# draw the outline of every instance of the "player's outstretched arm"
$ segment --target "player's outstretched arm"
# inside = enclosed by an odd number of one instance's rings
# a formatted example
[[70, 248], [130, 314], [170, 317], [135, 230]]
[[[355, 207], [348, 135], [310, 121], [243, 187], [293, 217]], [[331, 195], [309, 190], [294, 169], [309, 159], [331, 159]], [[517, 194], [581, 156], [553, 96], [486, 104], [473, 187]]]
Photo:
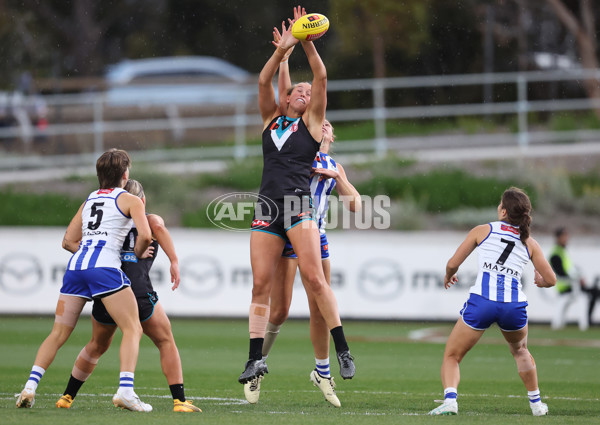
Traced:
[[287, 102], [288, 94], [292, 87], [291, 79], [290, 75], [288, 58], [291, 54], [293, 47], [288, 50], [288, 52], [282, 61], [279, 66], [278, 79], [278, 90], [279, 110], [282, 115], [287, 115]]
[[299, 41], [291, 35], [291, 24], [287, 28], [285, 22], [282, 22], [282, 28], [280, 42], [272, 42], [276, 47], [275, 51], [264, 66], [259, 75], [259, 92], [258, 96], [259, 108], [265, 128], [270, 122], [279, 112], [279, 108], [275, 100], [275, 94], [272, 81], [276, 73], [281, 62], [289, 50]]
[[315, 140], [320, 141], [322, 137], [322, 124], [325, 118], [327, 103], [327, 70], [312, 41], [302, 41], [302, 46], [306, 54], [311, 69], [313, 74], [313, 79], [311, 89], [311, 99], [303, 118], [311, 134]]
[[[292, 87], [288, 61], [293, 51], [295, 46], [291, 46], [282, 59], [279, 66], [278, 81], [278, 96], [280, 113], [284, 115], [287, 113], [287, 96]], [[305, 9], [299, 6], [294, 8], [294, 18], [288, 22], [290, 22], [290, 27], [302, 16], [306, 15]], [[273, 31], [273, 44], [277, 46], [281, 40], [281, 34], [277, 28], [275, 27]]]
[[174, 290], [179, 286], [180, 280], [180, 276], [178, 259], [172, 238], [168, 230], [165, 225], [164, 220], [160, 216], [153, 214], [149, 214], [147, 217], [152, 233], [167, 256], [170, 261], [170, 267], [171, 283], [173, 283], [172, 290]]

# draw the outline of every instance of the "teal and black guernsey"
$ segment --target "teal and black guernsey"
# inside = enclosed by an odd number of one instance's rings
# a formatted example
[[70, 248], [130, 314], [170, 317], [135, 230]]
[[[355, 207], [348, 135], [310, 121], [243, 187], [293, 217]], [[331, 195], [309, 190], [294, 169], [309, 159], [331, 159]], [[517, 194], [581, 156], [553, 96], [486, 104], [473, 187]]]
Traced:
[[125, 273], [131, 282], [131, 287], [134, 293], [137, 298], [144, 298], [154, 291], [149, 274], [154, 261], [158, 253], [159, 245], [157, 241], [153, 239], [150, 246], [154, 247], [154, 253], [150, 257], [141, 259], [136, 257], [134, 250], [135, 243], [137, 239], [138, 233], [134, 225], [125, 239], [121, 254], [121, 268]]
[[264, 163], [260, 191], [260, 195], [265, 196], [273, 200], [283, 200], [286, 195], [310, 194], [309, 180], [311, 175], [313, 162], [320, 146], [312, 136], [301, 118], [291, 118], [284, 116], [279, 116], [272, 120], [263, 133], [262, 137], [263, 157]]

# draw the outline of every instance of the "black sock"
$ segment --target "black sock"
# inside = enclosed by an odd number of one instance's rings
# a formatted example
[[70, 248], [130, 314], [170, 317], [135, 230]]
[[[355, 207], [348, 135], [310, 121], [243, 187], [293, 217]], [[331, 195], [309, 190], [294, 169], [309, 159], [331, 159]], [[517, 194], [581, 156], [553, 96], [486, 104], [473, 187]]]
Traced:
[[65, 390], [64, 395], [69, 395], [74, 399], [76, 396], [79, 390], [85, 381], [82, 381], [75, 378], [71, 375], [67, 386]]
[[262, 350], [264, 339], [265, 338], [251, 338], [250, 341], [249, 359], [252, 360], [258, 360], [262, 359]]
[[177, 384], [169, 385], [169, 388], [171, 392], [173, 399], [177, 399], [182, 402], [186, 401], [186, 399], [184, 393], [184, 387], [183, 383], [181, 384]]
[[339, 326], [334, 328], [330, 330], [330, 332], [333, 338], [335, 346], [336, 352], [337, 353], [344, 351], [349, 350], [344, 334], [342, 326], [341, 325]]

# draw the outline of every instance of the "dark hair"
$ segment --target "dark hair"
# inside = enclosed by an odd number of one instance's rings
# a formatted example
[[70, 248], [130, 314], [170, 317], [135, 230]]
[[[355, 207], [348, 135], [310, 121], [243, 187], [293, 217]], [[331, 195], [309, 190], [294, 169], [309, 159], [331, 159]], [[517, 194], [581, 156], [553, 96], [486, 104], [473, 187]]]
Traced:
[[524, 243], [530, 235], [531, 213], [532, 208], [530, 200], [526, 193], [520, 189], [515, 187], [511, 187], [503, 193], [501, 202], [504, 209], [506, 209], [509, 223], [519, 227], [520, 239]]
[[125, 190], [131, 194], [140, 198], [141, 199], [145, 196], [144, 194], [144, 190], [142, 184], [138, 181], [133, 179], [129, 179], [126, 184], [124, 188], [124, 190]]
[[554, 234], [556, 238], [558, 238], [564, 234], [568, 230], [564, 227], [563, 226], [556, 228]]
[[131, 165], [131, 159], [126, 151], [113, 148], [107, 152], [103, 153], [97, 161], [96, 166], [97, 175], [100, 189], [107, 189], [121, 186], [120, 185], [122, 176]]

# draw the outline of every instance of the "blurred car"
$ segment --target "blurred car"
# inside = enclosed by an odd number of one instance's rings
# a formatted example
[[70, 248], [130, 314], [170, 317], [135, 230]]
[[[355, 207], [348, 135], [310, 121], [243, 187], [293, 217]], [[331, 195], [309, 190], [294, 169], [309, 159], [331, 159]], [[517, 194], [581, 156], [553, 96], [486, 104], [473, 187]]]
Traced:
[[126, 60], [108, 67], [105, 77], [107, 86], [106, 95], [106, 103], [113, 106], [145, 106], [177, 104], [190, 105], [231, 105], [241, 102], [249, 102], [254, 92], [253, 86], [248, 85], [252, 80], [252, 75], [247, 71], [220, 58], [203, 56], [189, 56], [185, 57], [164, 57], [134, 60]]

